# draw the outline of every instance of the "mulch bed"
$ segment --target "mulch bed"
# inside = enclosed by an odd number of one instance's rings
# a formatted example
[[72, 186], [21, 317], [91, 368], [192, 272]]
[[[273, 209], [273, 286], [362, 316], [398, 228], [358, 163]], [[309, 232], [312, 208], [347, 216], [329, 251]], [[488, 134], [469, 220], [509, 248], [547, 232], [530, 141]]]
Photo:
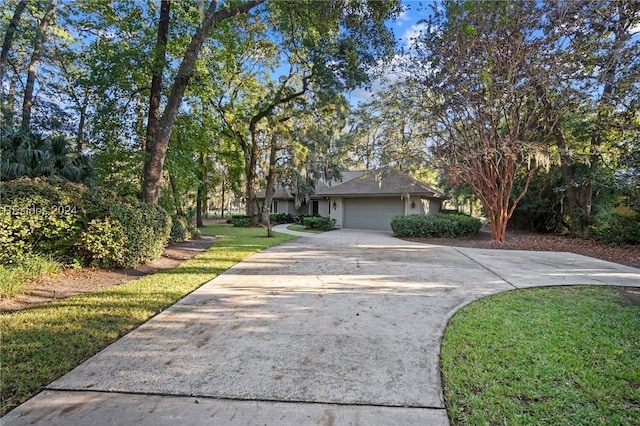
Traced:
[[407, 240], [432, 244], [465, 247], [492, 249], [523, 250], [570, 252], [630, 266], [640, 268], [640, 246], [612, 246], [600, 243], [590, 239], [552, 234], [542, 234], [522, 232], [509, 232], [505, 243], [498, 245], [491, 243], [491, 234], [483, 231], [471, 237], [459, 238], [404, 238]]

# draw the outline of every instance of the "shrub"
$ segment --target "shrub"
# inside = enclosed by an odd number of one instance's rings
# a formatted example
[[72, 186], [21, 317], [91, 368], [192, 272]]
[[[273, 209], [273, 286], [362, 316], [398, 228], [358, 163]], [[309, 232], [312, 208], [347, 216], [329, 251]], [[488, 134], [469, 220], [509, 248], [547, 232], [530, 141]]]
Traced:
[[201, 236], [200, 231], [193, 225], [188, 222], [187, 218], [183, 216], [176, 215], [172, 217], [172, 225], [169, 240], [169, 242], [174, 243], [179, 242], [183, 242], [190, 239], [199, 239]]
[[597, 218], [597, 224], [590, 228], [590, 235], [598, 241], [614, 245], [619, 244], [640, 245], [640, 216], [636, 214], [627, 214], [613, 213], [611, 214], [604, 214]]
[[320, 217], [317, 215], [307, 215], [301, 214], [294, 217], [294, 223], [302, 225], [304, 225], [304, 220], [307, 218], [311, 218]]
[[480, 220], [464, 214], [449, 214], [437, 213], [439, 214], [424, 215], [395, 216], [391, 222], [391, 227], [395, 235], [402, 237], [421, 237], [425, 238], [432, 237], [449, 238], [473, 235], [479, 231], [482, 225]]
[[114, 192], [100, 187], [89, 188], [81, 184], [75, 184], [55, 178], [18, 179], [1, 185], [2, 205], [0, 209], [0, 263], [9, 264], [18, 262], [32, 253], [49, 255], [67, 262], [79, 262], [83, 264], [118, 267], [131, 266], [157, 257], [162, 254], [171, 229], [171, 219], [163, 209], [158, 206], [145, 204], [135, 199], [117, 196]]
[[39, 178], [37, 179], [22, 179], [2, 184], [0, 188], [1, 197], [0, 218], [0, 262], [6, 264], [18, 263], [32, 253], [48, 254], [58, 258], [64, 258], [73, 252], [83, 227], [81, 212], [82, 198], [85, 187], [79, 184], [70, 183], [56, 178]]
[[189, 230], [187, 221], [185, 217], [176, 215], [172, 217], [172, 225], [170, 233], [169, 242], [182, 242], [189, 239]]
[[274, 225], [283, 224], [293, 223], [294, 222], [294, 218], [291, 214], [287, 213], [275, 213], [270, 215], [270, 224]]
[[231, 224], [235, 227], [250, 227], [252, 224], [252, 217], [248, 215], [234, 215], [229, 219]]
[[124, 263], [124, 257], [126, 248], [126, 236], [122, 227], [119, 223], [107, 217], [103, 219], [94, 219], [89, 222], [80, 239], [80, 245], [84, 251], [85, 262], [92, 266], [103, 267], [110, 267], [119, 265]]
[[335, 219], [328, 218], [324, 217], [310, 216], [312, 217], [305, 217], [303, 220], [303, 225], [310, 229], [318, 229], [323, 231], [327, 231], [332, 230], [336, 223]]

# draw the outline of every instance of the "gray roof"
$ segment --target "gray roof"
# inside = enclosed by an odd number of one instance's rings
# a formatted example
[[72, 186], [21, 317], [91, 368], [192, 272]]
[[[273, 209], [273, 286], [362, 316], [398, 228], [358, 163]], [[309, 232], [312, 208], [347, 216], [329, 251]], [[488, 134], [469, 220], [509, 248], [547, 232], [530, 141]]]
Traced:
[[445, 199], [447, 198], [444, 194], [424, 183], [418, 181], [407, 174], [396, 171], [387, 170], [383, 171], [377, 171], [357, 172], [361, 175], [317, 192], [314, 197], [341, 196], [373, 196], [396, 195], [408, 194], [428, 197]]
[[[274, 200], [283, 199], [293, 199], [294, 195], [290, 191], [289, 189], [281, 185], [276, 185], [274, 188], [275, 191], [273, 197]], [[265, 190], [263, 189], [256, 192], [256, 198], [261, 199], [265, 199]]]

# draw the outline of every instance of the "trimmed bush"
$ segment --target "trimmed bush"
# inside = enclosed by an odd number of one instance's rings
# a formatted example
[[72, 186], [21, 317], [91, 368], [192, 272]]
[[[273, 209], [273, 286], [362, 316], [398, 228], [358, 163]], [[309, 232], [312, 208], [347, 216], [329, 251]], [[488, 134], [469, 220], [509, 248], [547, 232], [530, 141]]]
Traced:
[[467, 236], [476, 234], [480, 229], [482, 225], [480, 220], [464, 214], [449, 214], [437, 213], [439, 214], [421, 215], [395, 216], [391, 222], [391, 228], [396, 236], [405, 237], [418, 237], [427, 238], [431, 237], [446, 238], [451, 238]]
[[333, 229], [336, 223], [335, 219], [325, 218], [327, 217], [310, 216], [312, 217], [307, 217], [303, 218], [303, 225], [310, 229], [316, 229], [324, 231], [328, 231]]
[[270, 224], [275, 225], [292, 223], [294, 222], [294, 218], [291, 214], [287, 213], [275, 213], [270, 215]]
[[304, 225], [304, 221], [306, 218], [310, 218], [319, 217], [318, 215], [307, 215], [301, 214], [294, 217], [294, 223], [297, 224]]
[[81, 184], [75, 184], [55, 178], [39, 178], [35, 179], [22, 179], [1, 184], [2, 197], [0, 211], [0, 262], [7, 264], [15, 263], [32, 253], [52, 256], [63, 261], [105, 267], [128, 267], [158, 257], [162, 254], [171, 229], [171, 218], [161, 207], [147, 204], [132, 198], [124, 198], [105, 188], [89, 188]]
[[229, 220], [230, 223], [235, 227], [250, 227], [252, 224], [252, 217], [248, 215], [233, 215]]

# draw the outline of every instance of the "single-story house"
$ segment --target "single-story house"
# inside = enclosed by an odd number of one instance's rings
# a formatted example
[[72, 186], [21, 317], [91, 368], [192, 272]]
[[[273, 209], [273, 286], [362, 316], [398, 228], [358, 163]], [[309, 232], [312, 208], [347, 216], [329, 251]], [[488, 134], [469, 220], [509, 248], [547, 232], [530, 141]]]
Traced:
[[[271, 213], [280, 213], [316, 215], [336, 219], [336, 227], [368, 229], [390, 230], [391, 219], [396, 215], [427, 214], [438, 213], [447, 197], [439, 191], [401, 172], [389, 170], [382, 171], [352, 171], [342, 172], [342, 180], [328, 182], [320, 180], [316, 183], [315, 192], [308, 203], [303, 202], [297, 207], [295, 193], [290, 189], [281, 185], [275, 186], [271, 209]], [[256, 194], [259, 201], [264, 201], [264, 190]]]
[[335, 218], [337, 227], [366, 229], [391, 230], [390, 223], [393, 216], [416, 214], [431, 214], [438, 213], [447, 197], [439, 191], [415, 179], [404, 173], [390, 170], [377, 171], [357, 172], [341, 182], [334, 182], [319, 190], [310, 198], [318, 203], [318, 215]]

